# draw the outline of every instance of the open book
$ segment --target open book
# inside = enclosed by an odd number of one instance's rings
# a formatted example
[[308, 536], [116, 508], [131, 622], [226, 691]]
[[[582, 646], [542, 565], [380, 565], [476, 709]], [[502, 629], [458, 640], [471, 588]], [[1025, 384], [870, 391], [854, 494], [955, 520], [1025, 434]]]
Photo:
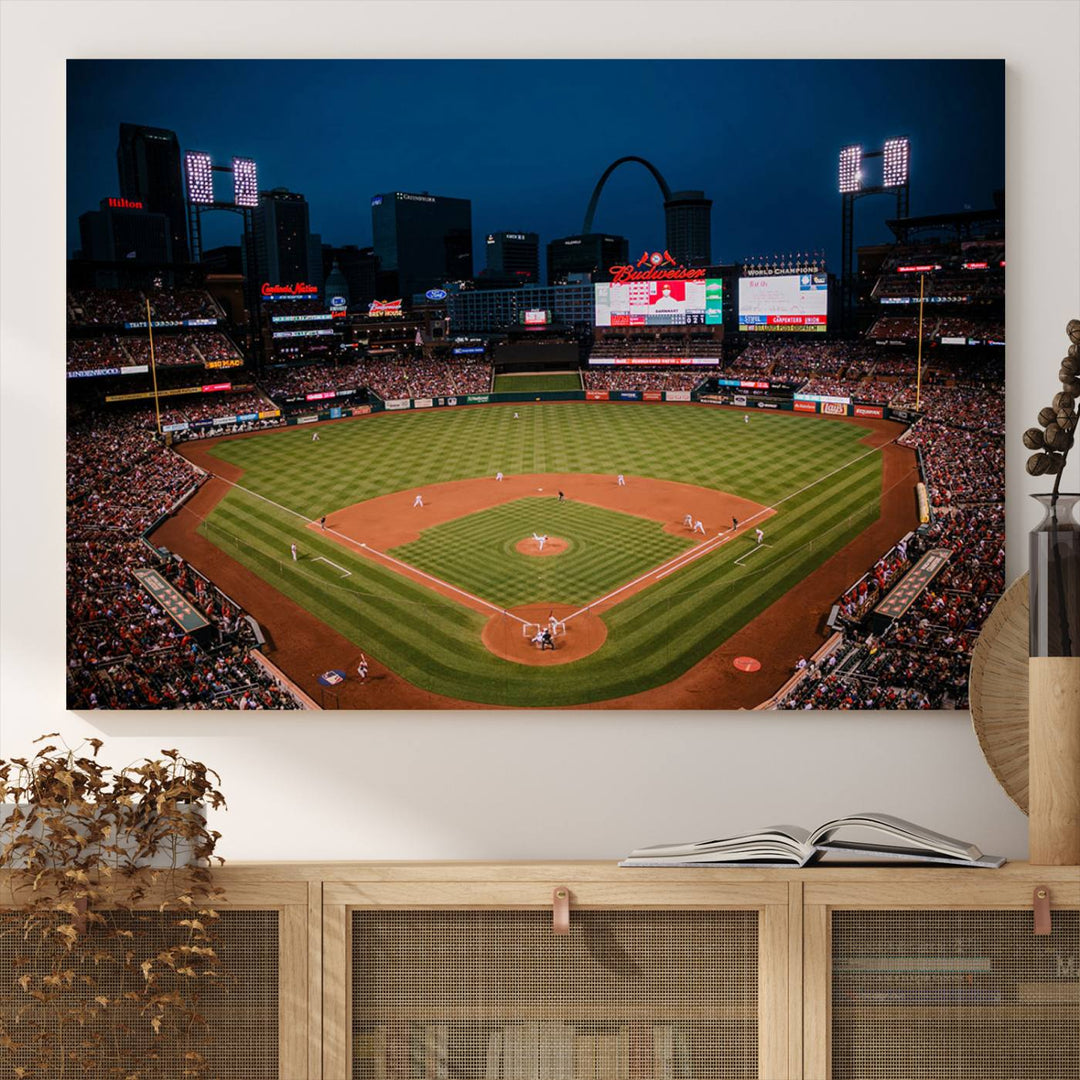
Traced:
[[658, 866], [801, 866], [824, 861], [852, 863], [890, 861], [996, 868], [1006, 862], [1004, 858], [985, 855], [974, 844], [949, 837], [891, 815], [877, 812], [862, 812], [828, 822], [811, 832], [797, 826], [777, 825], [743, 835], [686, 844], [662, 845], [637, 849], [618, 865], [625, 867]]

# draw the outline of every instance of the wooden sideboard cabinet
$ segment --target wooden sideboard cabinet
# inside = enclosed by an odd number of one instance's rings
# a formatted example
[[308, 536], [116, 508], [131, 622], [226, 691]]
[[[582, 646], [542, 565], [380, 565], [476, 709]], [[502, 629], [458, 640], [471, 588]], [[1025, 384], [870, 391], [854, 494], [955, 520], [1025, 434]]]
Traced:
[[[1016, 862], [996, 871], [913, 868], [621, 870], [612, 863], [387, 863], [233, 863], [213, 875], [226, 894], [217, 931], [229, 992], [204, 1001], [211, 1028], [206, 1048], [215, 1080], [911, 1080], [1063, 1080], [1080, 1075], [1080, 867], [1033, 867]], [[1036, 887], [1049, 892], [1053, 932], [1035, 936], [1032, 903]], [[555, 891], [568, 893], [569, 933], [556, 933]], [[0, 936], [0, 967], [12, 960], [12, 938]], [[5, 990], [0, 1010], [12, 1007]]]

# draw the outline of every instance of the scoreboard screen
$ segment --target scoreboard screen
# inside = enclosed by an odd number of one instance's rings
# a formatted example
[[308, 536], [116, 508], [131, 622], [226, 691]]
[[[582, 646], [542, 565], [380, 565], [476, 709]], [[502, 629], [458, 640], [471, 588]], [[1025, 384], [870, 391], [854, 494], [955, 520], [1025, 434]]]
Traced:
[[723, 288], [720, 279], [699, 279], [695, 280], [668, 280], [620, 283], [596, 283], [595, 288], [595, 325], [599, 327], [635, 327], [685, 325], [723, 325]]
[[533, 326], [543, 326], [549, 324], [549, 312], [545, 309], [531, 309], [522, 311], [522, 321], [524, 325]]
[[739, 278], [738, 319], [739, 331], [825, 332], [827, 328], [828, 290], [827, 274], [821, 273]]

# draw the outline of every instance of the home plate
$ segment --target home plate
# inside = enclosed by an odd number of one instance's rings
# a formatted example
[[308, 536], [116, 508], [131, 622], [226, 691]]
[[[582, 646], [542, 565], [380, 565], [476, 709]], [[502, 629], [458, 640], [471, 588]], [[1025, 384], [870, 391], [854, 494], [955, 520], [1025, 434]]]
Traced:
[[736, 657], [732, 664], [738, 669], [745, 672], [757, 672], [762, 666], [760, 661], [754, 658], [746, 656]]

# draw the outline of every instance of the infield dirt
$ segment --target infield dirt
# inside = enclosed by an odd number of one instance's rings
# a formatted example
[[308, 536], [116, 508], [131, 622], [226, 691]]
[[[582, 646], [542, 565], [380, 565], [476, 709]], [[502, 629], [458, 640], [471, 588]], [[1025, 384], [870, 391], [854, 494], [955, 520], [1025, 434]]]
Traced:
[[[573, 708], [655, 709], [676, 708], [724, 709], [753, 708], [774, 693], [791, 674], [789, 655], [810, 655], [824, 640], [820, 626], [830, 606], [857, 575], [871, 566], [899, 537], [917, 524], [913, 487], [919, 478], [914, 452], [894, 443], [900, 428], [890, 421], [859, 418], [820, 418], [823, 423], [849, 423], [866, 429], [863, 445], [882, 448], [882, 488], [880, 516], [857, 537], [706, 657], [668, 684], [640, 693]], [[181, 510], [155, 531], [152, 539], [187, 559], [248, 611], [271, 633], [272, 646], [267, 655], [316, 700], [321, 700], [317, 674], [330, 666], [346, 667], [345, 659], [360, 655], [358, 648], [196, 532], [200, 523], [242, 476], [242, 470], [211, 455], [211, 449], [226, 438], [181, 444], [180, 453], [214, 475]], [[493, 707], [446, 697], [413, 686], [372, 659], [366, 686], [350, 676], [334, 703], [345, 709], [486, 708]], [[737, 671], [732, 662], [741, 655], [759, 658], [762, 668], [752, 673]], [[695, 509], [675, 502], [668, 508], [677, 522]], [[397, 493], [409, 511], [415, 491], [434, 492], [434, 487]], [[435, 503], [423, 509], [425, 527], [441, 512]], [[621, 492], [631, 494], [637, 482], [632, 476]], [[806, 620], [806, 612], [821, 613], [817, 623]], [[408, 525], [414, 539], [422, 525]], [[640, 513], [621, 503], [611, 508]], [[329, 423], [366, 422], [360, 418]], [[460, 507], [443, 520], [461, 515]], [[521, 491], [501, 501], [523, 497]], [[690, 485], [670, 485], [700, 491]], [[476, 482], [496, 485], [495, 479]], [[604, 481], [615, 489], [613, 477]]]

